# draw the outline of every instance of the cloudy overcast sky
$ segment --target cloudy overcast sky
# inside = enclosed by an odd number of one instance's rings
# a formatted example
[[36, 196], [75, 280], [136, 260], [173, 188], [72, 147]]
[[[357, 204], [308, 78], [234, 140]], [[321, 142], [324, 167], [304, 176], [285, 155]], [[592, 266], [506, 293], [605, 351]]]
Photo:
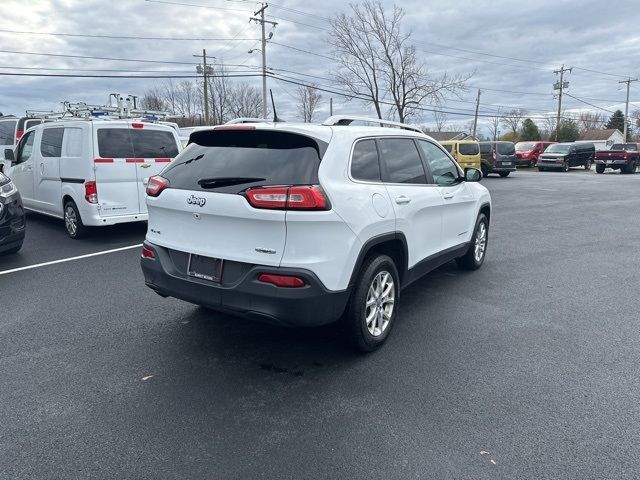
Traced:
[[[553, 70], [564, 64], [575, 68], [566, 78], [571, 84], [564, 104], [568, 112], [589, 109], [603, 113], [624, 107], [625, 91], [619, 80], [640, 74], [640, 10], [638, 2], [569, 1], [438, 1], [402, 0], [395, 2], [406, 11], [405, 27], [412, 32], [412, 40], [432, 74], [475, 72], [469, 82], [469, 92], [448, 102], [445, 107], [462, 115], [449, 115], [450, 128], [466, 126], [471, 118], [477, 89], [482, 89], [480, 114], [491, 115], [499, 109], [522, 108], [539, 115], [558, 108], [552, 94]], [[260, 67], [260, 54], [248, 54], [248, 49], [259, 48], [259, 26], [248, 21], [257, 4], [247, 0], [31, 0], [27, 1], [3, 0], [0, 21], [0, 73], [19, 73], [109, 75], [140, 74], [193, 75], [197, 59], [191, 57], [204, 49], [231, 70], [247, 72]], [[341, 0], [306, 1], [300, 0], [278, 0], [268, 6], [269, 19], [278, 22], [268, 51], [268, 66], [288, 78], [336, 89], [343, 88], [331, 78], [335, 68], [327, 41], [330, 17], [349, 8], [348, 2]], [[146, 89], [165, 80], [151, 79], [83, 78], [2, 76], [0, 90], [0, 112], [18, 114], [27, 109], [52, 109], [64, 100], [105, 103], [110, 92], [142, 95]], [[269, 80], [282, 117], [295, 120], [295, 85]], [[362, 103], [334, 96], [334, 113], [367, 113]], [[162, 37], [171, 39], [118, 39], [49, 35], [53, 33], [142, 37]], [[631, 87], [631, 100], [640, 108], [640, 81]], [[319, 119], [327, 114], [330, 94], [325, 93]], [[426, 112], [414, 122], [433, 123], [432, 114]], [[244, 79], [260, 87], [260, 77]], [[67, 56], [102, 57], [106, 59], [76, 58]], [[393, 1], [382, 1], [391, 8]]]

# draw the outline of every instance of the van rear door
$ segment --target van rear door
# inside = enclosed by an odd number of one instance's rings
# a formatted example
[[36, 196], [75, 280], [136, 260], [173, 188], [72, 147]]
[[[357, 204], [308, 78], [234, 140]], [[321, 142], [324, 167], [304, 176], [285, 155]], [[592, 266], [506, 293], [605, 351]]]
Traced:
[[178, 153], [178, 143], [176, 135], [168, 127], [139, 123], [114, 123], [94, 125], [95, 131], [96, 157], [94, 161], [96, 183], [101, 216], [105, 217], [146, 213], [146, 205], [144, 196], [146, 179], [157, 173]]
[[134, 157], [128, 123], [111, 123], [107, 122], [103, 125], [94, 124], [95, 136], [95, 153], [94, 166], [100, 216], [105, 217], [138, 214], [140, 210], [136, 170], [136, 164], [131, 160]]

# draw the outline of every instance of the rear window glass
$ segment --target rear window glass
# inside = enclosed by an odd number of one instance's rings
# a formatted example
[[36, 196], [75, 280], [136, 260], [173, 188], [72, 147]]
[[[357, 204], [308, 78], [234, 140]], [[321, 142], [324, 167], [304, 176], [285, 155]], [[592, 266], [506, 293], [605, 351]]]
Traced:
[[40, 150], [43, 157], [61, 157], [64, 128], [48, 128], [43, 130]]
[[611, 150], [618, 150], [633, 151], [637, 151], [637, 148], [636, 144], [614, 144], [611, 148]]
[[451, 153], [452, 151], [453, 146], [450, 144], [445, 144], [443, 145], [442, 145], [445, 150], [447, 150], [447, 152]]
[[104, 158], [172, 158], [178, 155], [178, 149], [176, 141], [172, 132], [160, 130], [144, 129], [116, 128], [99, 128], [97, 134], [99, 155]]
[[458, 146], [459, 153], [462, 155], [475, 155], [479, 154], [479, 145], [474, 143], [460, 143]]
[[10, 121], [0, 121], [0, 144], [5, 145], [13, 145], [15, 141], [15, 130], [17, 121], [14, 120]]
[[390, 183], [426, 184], [427, 182], [423, 164], [415, 144], [412, 139], [405, 139], [380, 139], [381, 153], [387, 168]]
[[515, 147], [513, 143], [497, 143], [497, 152], [502, 155], [511, 155], [515, 154]]
[[480, 149], [481, 153], [491, 153], [492, 149], [492, 145], [489, 143], [483, 143], [485, 144], [480, 144]]
[[24, 130], [26, 130], [32, 127], [41, 123], [43, 122], [39, 119], [31, 119], [33, 120], [29, 120], [25, 121], [25, 125]]
[[[220, 130], [195, 132], [191, 136], [191, 144], [160, 174], [168, 180], [170, 188], [210, 191], [220, 193], [238, 193], [250, 187], [265, 185], [310, 185], [318, 183], [318, 169], [321, 159], [320, 153], [327, 146], [308, 137], [288, 132], [265, 131]], [[211, 183], [208, 188], [202, 186], [197, 182], [208, 179]], [[225, 180], [230, 179], [234, 184], [225, 184]], [[211, 186], [218, 182], [220, 186]]]
[[381, 182], [381, 179], [377, 148], [374, 140], [364, 140], [356, 143], [352, 156], [351, 171], [351, 175], [355, 180], [374, 181]]

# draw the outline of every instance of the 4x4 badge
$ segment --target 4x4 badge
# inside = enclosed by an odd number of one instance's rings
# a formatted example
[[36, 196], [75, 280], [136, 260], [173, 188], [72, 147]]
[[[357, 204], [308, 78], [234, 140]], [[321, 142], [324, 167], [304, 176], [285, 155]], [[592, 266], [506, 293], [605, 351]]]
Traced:
[[206, 203], [206, 199], [201, 197], [196, 197], [195, 195], [191, 195], [187, 200], [187, 203], [193, 205], [197, 205], [201, 207], [203, 207]]

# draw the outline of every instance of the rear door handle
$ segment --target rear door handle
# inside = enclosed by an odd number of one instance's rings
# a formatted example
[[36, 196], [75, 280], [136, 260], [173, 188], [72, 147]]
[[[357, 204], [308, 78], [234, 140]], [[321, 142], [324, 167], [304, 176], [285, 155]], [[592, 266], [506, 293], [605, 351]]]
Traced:
[[407, 204], [411, 202], [411, 200], [410, 198], [403, 195], [402, 195], [395, 198], [395, 202], [400, 205], [401, 204]]
[[455, 195], [453, 194], [443, 194], [443, 198], [446, 200], [452, 199]]

